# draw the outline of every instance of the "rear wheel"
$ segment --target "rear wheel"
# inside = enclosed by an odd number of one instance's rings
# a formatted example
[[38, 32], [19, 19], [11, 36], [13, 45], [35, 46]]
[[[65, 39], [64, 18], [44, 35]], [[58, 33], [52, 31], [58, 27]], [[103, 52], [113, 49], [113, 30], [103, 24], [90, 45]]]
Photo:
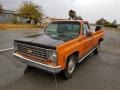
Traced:
[[76, 69], [76, 66], [75, 55], [70, 55], [72, 56], [68, 57], [68, 59], [66, 63], [66, 67], [64, 71], [62, 73], [65, 79], [68, 79], [72, 77]]
[[98, 44], [96, 48], [93, 52], [96, 56], [98, 54], [100, 49], [100, 45]]

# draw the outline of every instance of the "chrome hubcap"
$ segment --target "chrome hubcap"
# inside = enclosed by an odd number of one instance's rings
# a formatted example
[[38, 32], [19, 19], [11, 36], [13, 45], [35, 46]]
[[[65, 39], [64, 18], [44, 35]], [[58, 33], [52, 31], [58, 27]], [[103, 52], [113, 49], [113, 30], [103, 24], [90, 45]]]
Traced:
[[75, 66], [75, 62], [72, 60], [70, 60], [68, 66], [68, 73], [70, 73], [71, 74], [74, 70]]

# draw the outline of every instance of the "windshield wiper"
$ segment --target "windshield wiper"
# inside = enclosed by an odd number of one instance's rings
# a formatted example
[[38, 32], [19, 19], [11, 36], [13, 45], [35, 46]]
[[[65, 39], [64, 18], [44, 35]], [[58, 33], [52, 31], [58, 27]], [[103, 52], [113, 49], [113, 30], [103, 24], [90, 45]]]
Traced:
[[61, 36], [66, 36], [66, 37], [68, 36], [62, 33], [64, 32], [59, 32], [58, 35]]

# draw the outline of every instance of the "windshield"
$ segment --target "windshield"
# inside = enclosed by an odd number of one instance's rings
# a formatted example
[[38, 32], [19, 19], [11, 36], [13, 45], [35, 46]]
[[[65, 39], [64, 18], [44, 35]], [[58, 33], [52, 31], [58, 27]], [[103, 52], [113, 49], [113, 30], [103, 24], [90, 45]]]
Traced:
[[78, 22], [54, 22], [50, 24], [49, 25], [46, 31], [46, 34], [52, 37], [60, 36], [69, 37], [75, 37], [79, 36], [80, 32], [80, 23]]

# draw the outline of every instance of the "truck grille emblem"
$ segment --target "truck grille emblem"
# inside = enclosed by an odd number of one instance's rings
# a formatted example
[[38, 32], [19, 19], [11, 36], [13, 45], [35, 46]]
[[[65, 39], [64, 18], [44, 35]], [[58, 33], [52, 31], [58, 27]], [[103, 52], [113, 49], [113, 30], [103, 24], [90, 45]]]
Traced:
[[27, 53], [32, 53], [32, 50], [27, 50]]

